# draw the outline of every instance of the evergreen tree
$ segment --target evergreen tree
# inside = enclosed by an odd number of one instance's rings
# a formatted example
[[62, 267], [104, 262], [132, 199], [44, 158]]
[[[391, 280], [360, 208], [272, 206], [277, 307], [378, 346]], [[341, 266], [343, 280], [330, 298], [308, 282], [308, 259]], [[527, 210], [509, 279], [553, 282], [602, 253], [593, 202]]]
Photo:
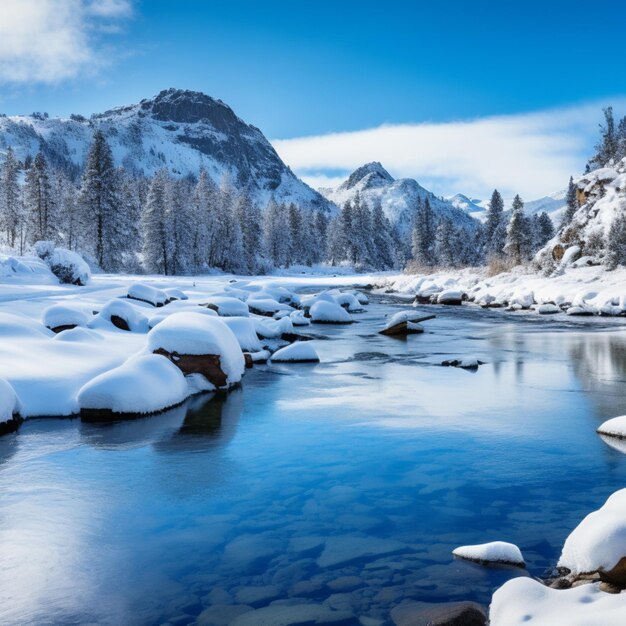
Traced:
[[192, 229], [192, 240], [193, 250], [192, 263], [193, 271], [198, 272], [203, 270], [207, 266], [214, 267], [217, 232], [216, 220], [218, 188], [203, 167], [199, 174], [198, 180], [193, 193], [192, 204], [192, 210], [194, 214], [194, 221]]
[[36, 156], [31, 166], [27, 171], [25, 181], [25, 208], [27, 224], [26, 229], [29, 241], [33, 243], [45, 240], [53, 240], [55, 236], [54, 226], [55, 208], [52, 196], [47, 163], [41, 150]]
[[485, 227], [485, 231], [487, 254], [491, 255], [496, 254], [500, 254], [504, 245], [504, 239], [505, 229], [503, 229], [503, 221], [504, 203], [501, 195], [496, 188], [492, 194], [487, 213], [487, 218]]
[[6, 153], [5, 160], [0, 169], [0, 227], [4, 232], [7, 245], [13, 248], [15, 246], [18, 236], [21, 222], [23, 217], [20, 190], [18, 179], [20, 166], [12, 148], [8, 147]]
[[161, 169], [156, 173], [151, 182], [146, 202], [142, 214], [141, 224], [143, 237], [143, 244], [142, 251], [144, 268], [149, 272], [169, 275], [171, 259], [170, 236], [168, 230], [167, 204], [169, 192], [169, 176], [166, 169]]
[[626, 115], [620, 119], [617, 130], [617, 152], [616, 159], [622, 159], [626, 157]]
[[570, 224], [576, 211], [578, 208], [578, 203], [576, 193], [576, 186], [573, 181], [573, 177], [570, 177], [566, 197], [566, 207], [561, 224], [561, 229]]
[[622, 209], [620, 213], [615, 217], [611, 225], [607, 238], [606, 255], [605, 261], [608, 269], [614, 269], [619, 265], [626, 266], [626, 212]]
[[455, 245], [458, 244], [455, 230], [450, 219], [444, 217], [439, 222], [436, 230], [435, 239], [435, 256], [439, 265], [450, 268], [456, 265]]
[[274, 266], [279, 267], [283, 266], [286, 261], [289, 239], [287, 235], [287, 223], [284, 208], [280, 205], [272, 198], [265, 213], [263, 226], [265, 245], [266, 250], [270, 260]]
[[372, 261], [372, 263], [376, 269], [392, 269], [395, 265], [396, 261], [395, 256], [395, 243], [391, 230], [391, 225], [383, 212], [382, 207], [380, 202], [376, 202], [372, 209], [371, 215], [372, 245], [375, 257]]
[[244, 260], [242, 265], [247, 273], [252, 274], [257, 274], [262, 268], [261, 260], [263, 251], [262, 246], [262, 215], [259, 206], [250, 197], [246, 190], [238, 196], [236, 203], [236, 215], [242, 231], [242, 237]]
[[519, 195], [516, 195], [513, 201], [511, 215], [506, 232], [506, 239], [504, 249], [505, 254], [512, 258], [516, 264], [519, 264], [528, 257], [530, 238], [528, 224], [524, 215], [523, 210], [524, 205], [522, 200]]
[[552, 221], [547, 213], [544, 211], [537, 216], [537, 221], [535, 231], [535, 250], [542, 248], [548, 241], [554, 237], [555, 231]]
[[119, 205], [116, 173], [110, 148], [102, 131], [98, 130], [94, 134], [93, 142], [89, 151], [81, 183], [81, 193], [80, 198], [82, 227], [85, 243], [101, 268], [108, 271], [120, 270], [120, 256], [124, 246], [124, 226]]
[[303, 241], [303, 231], [304, 227], [302, 214], [295, 204], [291, 203], [288, 208], [287, 213], [287, 217], [289, 240], [289, 245], [287, 255], [287, 266], [292, 265], [303, 261], [305, 255]]
[[435, 228], [433, 212], [428, 197], [423, 201], [418, 201], [412, 233], [412, 252], [413, 258], [418, 265], [423, 266], [431, 266], [435, 264], [434, 249]]
[[618, 141], [612, 107], [608, 106], [602, 110], [605, 120], [604, 125], [600, 124], [600, 130], [601, 136], [600, 140], [596, 146], [596, 153], [590, 160], [589, 165], [593, 168], [603, 167], [607, 165], [611, 159], [616, 159], [618, 152]]
[[323, 210], [315, 210], [314, 219], [313, 254], [311, 262], [316, 263], [327, 259], [329, 255], [329, 244], [328, 240], [329, 234], [329, 218]]

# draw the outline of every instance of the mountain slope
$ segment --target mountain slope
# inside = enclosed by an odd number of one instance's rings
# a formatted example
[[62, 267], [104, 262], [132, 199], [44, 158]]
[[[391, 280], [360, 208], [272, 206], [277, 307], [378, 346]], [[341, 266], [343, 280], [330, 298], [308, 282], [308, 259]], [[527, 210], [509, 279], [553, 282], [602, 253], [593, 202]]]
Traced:
[[280, 158], [259, 129], [244, 122], [223, 102], [198, 92], [170, 89], [137, 104], [115, 108], [87, 119], [81, 116], [72, 116], [68, 119], [45, 117], [41, 115], [0, 117], [0, 153], [11, 145], [20, 159], [33, 155], [41, 148], [51, 162], [76, 174], [81, 170], [96, 128], [103, 131], [112, 149], [116, 165], [149, 177], [164, 166], [175, 176], [196, 175], [203, 166], [217, 184], [227, 174], [238, 187], [249, 187], [251, 194], [261, 203], [266, 204], [273, 195], [278, 202], [293, 202], [314, 207], [328, 208], [328, 204], [321, 195], [296, 177]]
[[389, 220], [398, 227], [402, 233], [410, 230], [418, 201], [428, 199], [437, 217], [446, 217], [452, 220], [455, 224], [472, 230], [476, 228], [477, 222], [464, 211], [439, 198], [412, 179], [394, 179], [379, 162], [372, 162], [358, 168], [342, 183], [337, 188], [320, 190], [327, 198], [340, 208], [347, 200], [353, 201], [358, 192], [362, 201], [366, 202], [370, 207], [379, 202]]

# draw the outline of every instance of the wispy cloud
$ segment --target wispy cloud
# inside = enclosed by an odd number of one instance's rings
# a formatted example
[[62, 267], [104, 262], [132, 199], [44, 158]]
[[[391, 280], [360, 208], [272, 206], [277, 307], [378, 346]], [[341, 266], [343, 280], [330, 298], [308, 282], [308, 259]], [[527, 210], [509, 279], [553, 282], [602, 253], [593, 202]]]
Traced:
[[[540, 112], [438, 123], [387, 125], [365, 130], [273, 141], [274, 146], [283, 159], [295, 172], [314, 185], [320, 186], [337, 181], [337, 170], [348, 172], [368, 161], [380, 161], [395, 177], [414, 177], [437, 194], [448, 195], [458, 192], [485, 198], [495, 186], [508, 196], [519, 193], [529, 200], [566, 187], [569, 176], [581, 172], [597, 137], [598, 124], [602, 117], [601, 108], [608, 103], [596, 103]], [[612, 101], [618, 110], [626, 109], [626, 97]]]
[[110, 55], [104, 53], [102, 36], [117, 31], [123, 23], [133, 15], [133, 0], [3, 0], [0, 9], [0, 83], [55, 83], [86, 74], [94, 74], [104, 66]]

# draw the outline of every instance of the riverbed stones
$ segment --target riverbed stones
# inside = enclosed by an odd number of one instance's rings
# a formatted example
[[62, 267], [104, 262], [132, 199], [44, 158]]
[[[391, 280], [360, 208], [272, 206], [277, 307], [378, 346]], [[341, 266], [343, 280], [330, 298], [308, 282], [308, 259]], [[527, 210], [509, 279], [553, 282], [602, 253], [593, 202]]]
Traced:
[[391, 618], [394, 626], [485, 626], [487, 622], [487, 615], [484, 609], [479, 604], [467, 601], [462, 602], [440, 603], [410, 602], [398, 606], [391, 610]]
[[236, 601], [240, 604], [255, 607], [263, 606], [282, 596], [282, 591], [280, 587], [276, 585], [263, 585], [261, 586], [255, 586], [243, 587], [238, 590], [236, 594]]
[[317, 560], [318, 566], [324, 568], [338, 567], [360, 559], [374, 557], [403, 551], [407, 549], [407, 545], [397, 540], [347, 535], [330, 536], [326, 541], [324, 549]]
[[234, 619], [229, 625], [234, 626], [308, 626], [330, 624], [337, 626], [347, 626], [354, 623], [353, 613], [349, 611], [337, 611], [325, 606], [317, 604], [298, 604], [289, 606], [281, 605], [273, 605], [245, 613]]
[[196, 626], [227, 626], [240, 616], [253, 610], [252, 606], [240, 605], [214, 605], [207, 608], [197, 617]]

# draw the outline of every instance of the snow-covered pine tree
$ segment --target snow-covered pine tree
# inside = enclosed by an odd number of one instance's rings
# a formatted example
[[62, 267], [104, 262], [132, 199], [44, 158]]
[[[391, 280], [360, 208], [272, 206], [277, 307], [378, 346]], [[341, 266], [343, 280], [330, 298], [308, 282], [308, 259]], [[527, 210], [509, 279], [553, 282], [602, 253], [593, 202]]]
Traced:
[[116, 173], [119, 204], [119, 214], [121, 241], [120, 267], [125, 271], [134, 272], [139, 271], [138, 254], [142, 250], [141, 217], [142, 208], [146, 200], [146, 180], [142, 178], [137, 178], [122, 168], [117, 168]]
[[264, 214], [263, 224], [264, 246], [270, 260], [275, 267], [279, 267], [283, 264], [285, 256], [286, 240], [288, 243], [287, 232], [287, 225], [283, 220], [284, 212], [279, 204], [272, 197]]
[[44, 240], [54, 240], [56, 235], [55, 226], [55, 205], [52, 195], [47, 162], [42, 152], [39, 150], [31, 166], [26, 172], [24, 194], [27, 239], [32, 243]]
[[615, 217], [610, 227], [607, 239], [605, 262], [608, 269], [615, 269], [618, 265], [626, 266], [626, 212], [623, 208]]
[[76, 250], [79, 246], [79, 238], [80, 230], [79, 225], [78, 192], [74, 184], [65, 174], [62, 170], [56, 170], [51, 173], [51, 185], [57, 204], [57, 213], [56, 228], [63, 243], [63, 246], [71, 250]]
[[503, 218], [504, 204], [502, 197], [498, 190], [494, 188], [487, 212], [487, 218], [485, 226], [486, 251], [487, 256], [498, 255], [502, 252], [506, 232]]
[[531, 240], [528, 223], [523, 212], [524, 204], [520, 196], [516, 195], [512, 204], [512, 211], [506, 232], [506, 239], [503, 251], [508, 256], [518, 265], [528, 258]]
[[603, 109], [604, 118], [605, 118], [604, 124], [600, 124], [600, 131], [601, 137], [598, 143], [595, 147], [596, 152], [590, 160], [588, 165], [593, 169], [606, 166], [611, 159], [616, 159], [618, 152], [618, 139], [616, 131], [612, 105]]
[[395, 265], [396, 261], [395, 256], [395, 244], [391, 230], [391, 225], [384, 213], [380, 201], [374, 203], [371, 213], [372, 246], [373, 254], [372, 265], [378, 269], [392, 269]]
[[13, 248], [18, 240], [20, 226], [23, 216], [20, 188], [18, 180], [20, 165], [12, 148], [8, 147], [5, 154], [5, 158], [4, 162], [0, 168], [0, 227], [4, 232], [7, 245]]
[[194, 272], [199, 272], [207, 265], [211, 266], [214, 261], [217, 233], [217, 205], [219, 192], [217, 187], [204, 168], [199, 171], [198, 179], [193, 193], [192, 204], [192, 210], [194, 214], [194, 222], [192, 238], [193, 244], [193, 260], [192, 264]]
[[240, 226], [242, 234], [243, 252], [243, 260], [242, 267], [246, 273], [253, 274], [257, 274], [262, 268], [262, 258], [263, 254], [262, 243], [262, 216], [260, 208], [257, 203], [253, 201], [247, 189], [238, 194], [235, 204], [235, 210], [236, 218]]
[[148, 273], [170, 274], [171, 260], [171, 239], [168, 227], [167, 203], [169, 194], [169, 173], [163, 168], [156, 172], [151, 181], [145, 206], [143, 207], [141, 223], [143, 239], [142, 255], [144, 268]]
[[315, 211], [314, 218], [314, 227], [312, 241], [312, 263], [317, 263], [321, 261], [329, 259], [329, 218], [326, 213], [319, 209]]
[[574, 184], [573, 177], [570, 177], [566, 197], [566, 206], [561, 223], [560, 228], [563, 228], [571, 223], [573, 217], [578, 207], [578, 203], [576, 193], [576, 185]]
[[435, 264], [434, 250], [435, 228], [433, 212], [428, 197], [423, 201], [418, 201], [412, 233], [412, 252], [414, 261], [420, 266], [431, 266]]
[[233, 271], [241, 269], [243, 253], [243, 239], [240, 226], [235, 217], [235, 208], [236, 194], [229, 175], [225, 175], [222, 180], [214, 209], [214, 220], [211, 226], [211, 245], [210, 256], [212, 260], [211, 266], [227, 271]]
[[193, 272], [194, 252], [193, 247], [195, 214], [191, 200], [191, 193], [189, 181], [185, 179], [170, 181], [166, 189], [166, 216], [169, 241], [170, 272], [175, 275], [179, 275]]
[[121, 255], [124, 248], [124, 231], [117, 186], [117, 178], [111, 150], [102, 131], [96, 129], [88, 155], [81, 182], [80, 202], [81, 216], [81, 228], [84, 234], [84, 243], [101, 268], [108, 271], [118, 271], [121, 267]]
[[536, 220], [533, 231], [535, 244], [533, 252], [537, 251], [545, 245], [548, 241], [554, 237], [555, 231], [552, 221], [548, 214], [544, 211], [539, 214], [534, 216]]
[[301, 211], [294, 203], [290, 203], [287, 210], [287, 219], [289, 238], [289, 244], [287, 252], [287, 266], [304, 262], [305, 252], [303, 242], [304, 237], [303, 234], [304, 230], [303, 217]]
[[456, 232], [450, 219], [444, 217], [439, 220], [436, 230], [435, 237], [435, 243], [434, 254], [438, 265], [448, 268], [453, 267], [457, 265], [457, 250], [455, 250], [456, 240]]

